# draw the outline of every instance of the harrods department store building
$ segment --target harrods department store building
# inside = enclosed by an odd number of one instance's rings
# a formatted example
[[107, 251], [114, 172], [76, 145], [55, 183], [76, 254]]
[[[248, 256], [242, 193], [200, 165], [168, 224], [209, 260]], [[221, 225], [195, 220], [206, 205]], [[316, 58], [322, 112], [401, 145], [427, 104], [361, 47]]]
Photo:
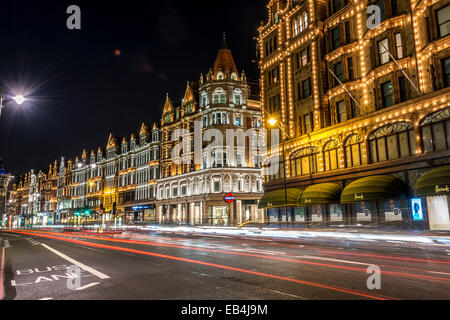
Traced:
[[[264, 185], [265, 194], [260, 203], [272, 223], [315, 226], [350, 225], [440, 229], [449, 230], [450, 184], [450, 5], [448, 0], [368, 0], [272, 0], [267, 3], [268, 15], [259, 28], [258, 39], [261, 95], [264, 123], [270, 118], [275, 118], [284, 130], [284, 160], [277, 175], [265, 176]], [[379, 7], [380, 24], [376, 27], [370, 24], [373, 11], [366, 12], [371, 4]], [[285, 184], [288, 206], [285, 210]]]
[[[139, 130], [126, 137], [110, 135], [105, 146], [89, 153], [83, 150], [82, 155], [73, 161], [62, 158], [49, 166], [48, 170], [32, 170], [19, 179], [12, 188], [6, 216], [3, 222], [13, 227], [21, 227], [25, 225], [80, 224], [95, 224], [113, 222], [120, 225], [133, 223], [160, 223], [234, 225], [249, 221], [264, 221], [263, 209], [258, 209], [258, 202], [263, 194], [261, 136], [262, 122], [258, 84], [247, 81], [245, 72], [238, 72], [232, 55], [224, 40], [213, 67], [205, 75], [201, 75], [199, 82], [188, 82], [182, 99], [178, 103], [166, 96], [160, 123], [149, 127], [143, 122]], [[217, 135], [226, 137], [226, 129], [243, 132], [246, 145], [237, 145], [230, 151], [226, 140], [219, 144]], [[181, 164], [171, 157], [178, 155], [172, 151], [180, 144], [189, 146], [190, 150], [185, 150]], [[195, 149], [200, 136], [199, 161], [195, 161]], [[236, 201], [229, 203], [223, 198], [231, 192]], [[180, 130], [184, 130], [180, 136], [175, 137]]]

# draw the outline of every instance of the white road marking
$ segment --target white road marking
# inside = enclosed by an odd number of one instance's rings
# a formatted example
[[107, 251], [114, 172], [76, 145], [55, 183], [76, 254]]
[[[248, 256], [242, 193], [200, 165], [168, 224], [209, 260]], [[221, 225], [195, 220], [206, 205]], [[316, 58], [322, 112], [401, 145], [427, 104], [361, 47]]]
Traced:
[[54, 298], [50, 297], [46, 297], [46, 298], [37, 299], [40, 300], [51, 300]]
[[337, 259], [321, 257], [305, 255], [301, 255], [303, 256], [296, 256], [300, 258], [310, 259], [323, 260], [328, 261], [345, 263], [350, 264], [363, 265], [368, 266], [373, 264], [367, 263], [362, 263], [354, 261]]
[[428, 271], [429, 273], [440, 274], [446, 275], [450, 276], [450, 273], [440, 272], [432, 271]]
[[98, 284], [100, 284], [100, 282], [95, 282], [88, 284], [78, 288], [74, 289], [75, 290], [82, 290], [86, 289], [90, 287], [92, 287]]
[[92, 268], [81, 263], [54, 249], [45, 244], [41, 244], [41, 245], [54, 253], [64, 259], [86, 271], [93, 274], [101, 279], [109, 279], [110, 277]]

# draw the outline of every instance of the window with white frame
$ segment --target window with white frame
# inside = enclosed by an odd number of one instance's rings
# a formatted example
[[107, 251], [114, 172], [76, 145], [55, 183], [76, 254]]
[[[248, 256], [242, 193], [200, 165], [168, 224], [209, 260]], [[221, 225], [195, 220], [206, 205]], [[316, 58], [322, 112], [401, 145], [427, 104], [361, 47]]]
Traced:
[[396, 46], [397, 58], [399, 59], [403, 58], [403, 51], [402, 42], [401, 33], [396, 33], [395, 36], [395, 42]]
[[206, 92], [202, 92], [201, 97], [201, 107], [206, 107], [208, 102], [207, 99], [207, 94]]
[[234, 91], [233, 96], [234, 104], [237, 105], [241, 105], [242, 101], [242, 94], [241, 90], [237, 89], [235, 90]]
[[437, 17], [439, 28], [439, 33], [440, 37], [443, 37], [450, 33], [450, 6], [447, 6], [437, 11]]
[[384, 39], [378, 42], [378, 47], [380, 62], [380, 64], [384, 64], [388, 62], [389, 62], [389, 56], [388, 49], [389, 51], [388, 40], [387, 38]]

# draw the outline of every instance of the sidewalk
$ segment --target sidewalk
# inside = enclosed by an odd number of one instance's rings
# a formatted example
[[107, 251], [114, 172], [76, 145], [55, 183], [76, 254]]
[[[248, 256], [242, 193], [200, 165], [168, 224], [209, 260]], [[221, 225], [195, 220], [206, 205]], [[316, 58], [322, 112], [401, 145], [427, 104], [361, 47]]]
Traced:
[[148, 225], [146, 226], [122, 226], [121, 229], [131, 232], [135, 231], [140, 232], [151, 231], [161, 233], [168, 233], [183, 234], [195, 236], [232, 237], [268, 241], [274, 241], [310, 243], [326, 242], [328, 244], [334, 241], [345, 242], [354, 244], [362, 242], [366, 244], [375, 243], [378, 245], [386, 245], [390, 246], [397, 245], [405, 245], [409, 247], [412, 245], [432, 245], [441, 247], [445, 246], [450, 248], [450, 231], [404, 231], [392, 232], [380, 230], [372, 230], [348, 228], [346, 229], [331, 228], [325, 229], [309, 229], [241, 227], [187, 226], [169, 225]]

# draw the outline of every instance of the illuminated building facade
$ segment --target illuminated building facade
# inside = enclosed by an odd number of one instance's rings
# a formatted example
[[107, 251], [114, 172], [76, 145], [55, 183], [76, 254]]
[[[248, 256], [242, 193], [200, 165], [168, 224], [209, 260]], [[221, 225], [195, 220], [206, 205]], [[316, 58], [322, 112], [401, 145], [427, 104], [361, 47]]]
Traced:
[[[262, 210], [258, 210], [257, 205], [263, 193], [261, 171], [262, 155], [256, 151], [252, 156], [248, 149], [258, 150], [258, 146], [261, 142], [261, 109], [257, 93], [257, 86], [249, 84], [244, 72], [238, 73], [231, 51], [227, 46], [225, 40], [217, 56], [213, 67], [205, 76], [201, 75], [199, 83], [188, 82], [182, 103], [174, 103], [167, 94], [161, 121], [161, 177], [157, 182], [157, 199], [156, 203], [158, 219], [162, 223], [227, 225], [241, 224], [247, 221], [260, 221], [264, 219]], [[249, 143], [241, 147], [229, 146], [225, 140], [227, 129], [251, 132], [252, 138]], [[173, 151], [180, 142], [175, 133], [180, 130], [184, 131], [177, 136], [183, 139], [186, 149], [182, 161], [174, 161], [178, 155]], [[235, 201], [228, 203], [223, 199], [230, 193], [235, 197]], [[215, 137], [208, 140], [210, 134]], [[217, 136], [224, 137], [221, 141]]]
[[[449, 211], [450, 161], [450, 8], [448, 1], [392, 0], [273, 0], [268, 2], [268, 18], [258, 29], [258, 39], [261, 93], [261, 101], [265, 111], [263, 124], [270, 118], [276, 118], [284, 131], [285, 151], [278, 174], [265, 176], [263, 205], [271, 222], [313, 226], [350, 225], [384, 226], [398, 228], [415, 228], [450, 229]], [[290, 198], [287, 212], [276, 190], [283, 189], [287, 183]]]

